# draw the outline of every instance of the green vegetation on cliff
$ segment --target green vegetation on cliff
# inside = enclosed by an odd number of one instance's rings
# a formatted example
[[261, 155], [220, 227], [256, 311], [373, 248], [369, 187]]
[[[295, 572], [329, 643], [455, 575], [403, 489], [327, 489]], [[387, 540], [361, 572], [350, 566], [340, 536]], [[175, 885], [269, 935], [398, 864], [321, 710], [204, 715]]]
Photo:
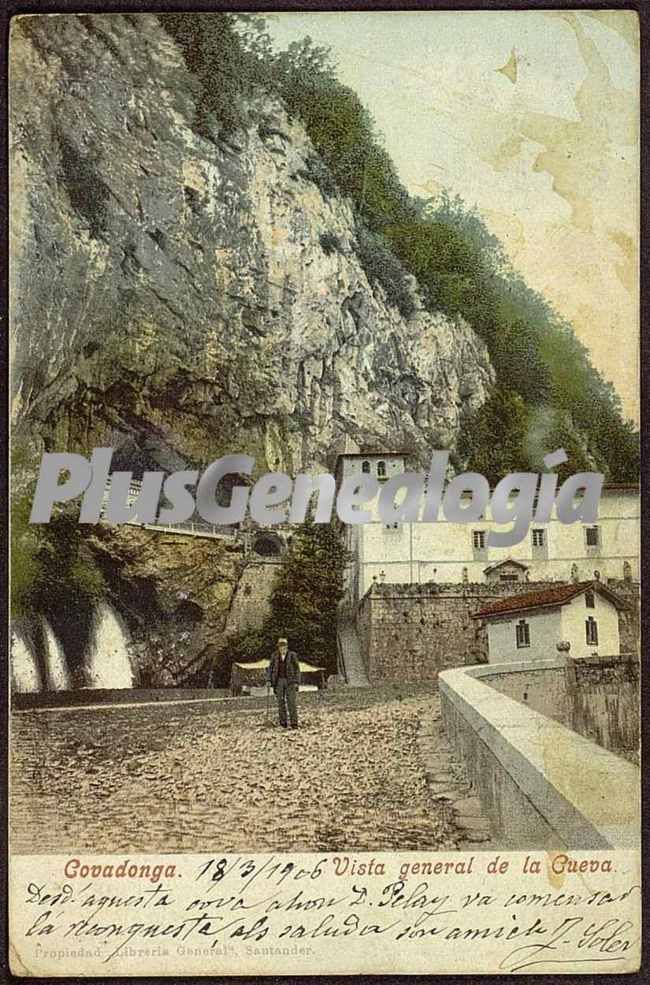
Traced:
[[[38, 610], [53, 619], [63, 607], [79, 612], [88, 610], [103, 595], [104, 583], [103, 578], [84, 542], [83, 530], [76, 521], [74, 512], [60, 512], [48, 524], [29, 524], [33, 490], [16, 484], [12, 487], [11, 506], [11, 611], [14, 616], [22, 616]], [[11, 457], [12, 470], [16, 476], [30, 465], [30, 451], [20, 440], [14, 440]]]
[[338, 524], [316, 524], [309, 520], [298, 528], [276, 576], [270, 600], [270, 612], [262, 627], [228, 639], [215, 660], [216, 680], [223, 686], [228, 685], [231, 661], [260, 659], [271, 655], [278, 637], [288, 637], [290, 647], [296, 651], [300, 659], [326, 668], [328, 673], [337, 673], [337, 647], [336, 630], [338, 605], [344, 594], [345, 568], [350, 556], [343, 544]]
[[336, 639], [337, 609], [344, 592], [344, 574], [349, 555], [343, 544], [338, 523], [316, 524], [310, 521], [301, 525], [294, 537], [277, 576], [270, 599], [271, 613], [265, 629], [271, 642], [285, 635], [300, 657], [314, 664], [324, 666], [333, 674], [336, 670]]
[[11, 514], [11, 549], [12, 565], [11, 588], [11, 608], [14, 616], [36, 611], [41, 612], [54, 619], [59, 615], [62, 606], [76, 612], [88, 614], [105, 593], [104, 579], [84, 541], [83, 531], [74, 515], [60, 513], [47, 524], [38, 527], [28, 524], [32, 501], [28, 495], [14, 499]]
[[414, 308], [405, 276], [414, 275], [427, 308], [465, 317], [486, 344], [498, 378], [493, 398], [470, 420], [458, 449], [459, 459], [493, 479], [513, 469], [539, 469], [543, 455], [561, 444], [570, 452], [569, 471], [596, 467], [614, 481], [637, 481], [639, 470], [638, 436], [631, 423], [624, 420], [616, 392], [593, 367], [588, 354], [564, 319], [512, 269], [498, 240], [490, 234], [477, 211], [445, 194], [432, 201], [409, 196], [380, 140], [372, 118], [355, 93], [337, 79], [330, 53], [307, 38], [277, 53], [260, 16], [217, 14], [160, 14], [159, 20], [181, 49], [197, 84], [197, 130], [209, 139], [235, 141], [237, 128], [251, 125], [251, 97], [262, 88], [281, 97], [290, 115], [300, 118], [318, 154], [308, 173], [326, 197], [338, 193], [352, 200], [357, 220], [357, 253], [370, 280], [381, 284], [391, 302], [408, 318]]

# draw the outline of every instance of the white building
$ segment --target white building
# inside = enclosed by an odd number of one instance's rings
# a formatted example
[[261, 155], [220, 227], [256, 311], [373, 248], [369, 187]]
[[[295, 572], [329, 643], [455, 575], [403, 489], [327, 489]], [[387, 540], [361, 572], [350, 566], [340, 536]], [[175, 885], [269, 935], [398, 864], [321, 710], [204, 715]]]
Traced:
[[[391, 583], [421, 583], [433, 581], [443, 583], [482, 582], [491, 580], [512, 581], [578, 581], [590, 579], [639, 579], [639, 490], [635, 485], [608, 485], [602, 491], [597, 524], [584, 525], [580, 523], [561, 524], [554, 513], [548, 523], [532, 523], [525, 539], [511, 548], [487, 547], [488, 534], [491, 529], [504, 530], [509, 526], [496, 523], [487, 512], [483, 520], [469, 523], [447, 521], [441, 509], [438, 521], [385, 524], [377, 516], [376, 499], [365, 507], [376, 517], [370, 523], [347, 526], [348, 546], [357, 560], [349, 591], [353, 599], [361, 599], [375, 580]], [[382, 483], [405, 470], [405, 454], [394, 452], [382, 454], [344, 454], [339, 456], [336, 469], [339, 480], [355, 474], [371, 474]]]
[[484, 620], [487, 628], [489, 663], [544, 660], [557, 656], [556, 647], [559, 642], [569, 642], [571, 657], [585, 657], [596, 653], [609, 656], [618, 655], [620, 650], [618, 610], [624, 608], [622, 601], [613, 593], [596, 582], [587, 582], [574, 585], [551, 586], [543, 590], [497, 600], [476, 613], [474, 618]]

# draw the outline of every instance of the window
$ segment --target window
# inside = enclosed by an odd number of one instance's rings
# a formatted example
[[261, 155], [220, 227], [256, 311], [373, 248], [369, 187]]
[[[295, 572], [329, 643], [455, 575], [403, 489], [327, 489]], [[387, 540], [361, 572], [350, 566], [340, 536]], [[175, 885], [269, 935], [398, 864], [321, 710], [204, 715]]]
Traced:
[[500, 582], [506, 582], [508, 583], [513, 582], [517, 582], [520, 580], [518, 574], [500, 574], [499, 579]]
[[487, 532], [483, 530], [474, 530], [472, 532], [473, 560], [487, 560]]
[[522, 619], [516, 624], [516, 642], [517, 648], [530, 647], [530, 628], [528, 623]]
[[591, 608], [595, 608], [595, 599], [593, 591], [587, 591], [585, 594], [585, 603], [586, 607]]
[[377, 464], [377, 476], [381, 479], [386, 477], [386, 465], [385, 461], [379, 461]]
[[533, 528], [531, 531], [531, 554], [534, 559], [548, 559], [548, 533], [546, 529], [542, 528]]
[[596, 620], [591, 616], [585, 621], [586, 633], [586, 643], [589, 645], [598, 645], [598, 629]]
[[399, 523], [397, 522], [389, 522], [384, 525], [386, 530], [398, 530], [399, 528]]
[[585, 543], [588, 548], [596, 548], [600, 546], [600, 530], [598, 526], [585, 527]]
[[368, 461], [363, 461], [362, 466], [362, 473], [369, 474], [370, 472], [370, 462]]

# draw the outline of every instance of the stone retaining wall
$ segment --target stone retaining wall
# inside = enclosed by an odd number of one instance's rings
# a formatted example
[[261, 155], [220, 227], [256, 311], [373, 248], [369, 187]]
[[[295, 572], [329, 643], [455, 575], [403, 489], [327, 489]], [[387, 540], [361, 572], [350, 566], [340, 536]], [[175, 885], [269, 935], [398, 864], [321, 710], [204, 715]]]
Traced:
[[[640, 837], [640, 773], [638, 767], [601, 748], [597, 753], [593, 742], [490, 686], [485, 678], [528, 671], [526, 664], [480, 666], [443, 671], [439, 678], [442, 718], [451, 743], [462, 760], [488, 818], [494, 837], [510, 849], [592, 849], [629, 848], [637, 845]], [[537, 669], [558, 672], [563, 676], [564, 661], [550, 660]]]
[[[481, 583], [374, 584], [360, 602], [357, 611], [357, 627], [364, 661], [370, 682], [383, 680], [434, 681], [441, 669], [488, 662], [487, 634], [481, 620], [471, 618], [484, 606], [500, 598], [548, 588], [549, 582], [522, 582], [514, 583], [487, 582]], [[630, 607], [618, 615], [622, 651], [628, 653], [638, 652], [638, 584], [608, 581], [607, 585], [627, 602]], [[550, 641], [551, 648], [558, 641]]]
[[262, 560], [258, 559], [248, 562], [241, 575], [232, 598], [224, 630], [224, 636], [232, 636], [261, 628], [270, 610], [270, 598], [277, 573], [281, 565], [281, 559], [276, 558]]
[[626, 604], [626, 609], [619, 611], [619, 621], [620, 653], [639, 656], [640, 650], [640, 584], [632, 581], [607, 579], [605, 585], [617, 594]]
[[609, 656], [604, 655], [568, 659], [566, 671], [567, 713], [567, 724], [576, 731], [609, 750], [624, 755], [638, 755], [640, 736], [640, 712], [639, 659], [628, 656]]
[[482, 680], [500, 693], [575, 731], [613, 753], [630, 758], [638, 756], [640, 737], [640, 717], [639, 658], [629, 655], [601, 655], [553, 661], [541, 667], [533, 662], [507, 665], [505, 671], [496, 672], [493, 664]]

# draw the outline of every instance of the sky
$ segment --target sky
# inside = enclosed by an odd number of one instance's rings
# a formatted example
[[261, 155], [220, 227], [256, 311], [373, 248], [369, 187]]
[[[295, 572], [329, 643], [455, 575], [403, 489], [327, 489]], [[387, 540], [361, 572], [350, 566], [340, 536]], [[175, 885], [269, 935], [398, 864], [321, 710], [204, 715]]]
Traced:
[[501, 239], [514, 267], [568, 319], [602, 375], [616, 386], [626, 416], [638, 421], [639, 263], [639, 44], [637, 15], [628, 11], [563, 11], [558, 11], [274, 13], [268, 16], [270, 33], [281, 48], [307, 35], [332, 49], [340, 80], [354, 89], [371, 112], [403, 182], [412, 193], [427, 197], [448, 189], [479, 209], [491, 231]]

